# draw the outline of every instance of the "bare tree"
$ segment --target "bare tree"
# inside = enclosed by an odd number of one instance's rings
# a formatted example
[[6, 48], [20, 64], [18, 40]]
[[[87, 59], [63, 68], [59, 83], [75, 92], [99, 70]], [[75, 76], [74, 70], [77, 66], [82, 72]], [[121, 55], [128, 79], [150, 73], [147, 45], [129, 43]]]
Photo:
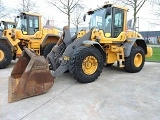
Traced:
[[79, 4], [83, 2], [80, 0], [49, 0], [47, 1], [48, 3], [49, 4], [56, 7], [58, 10], [67, 15], [68, 19], [68, 27], [70, 28], [71, 17], [71, 13], [73, 13], [73, 12], [78, 5], [81, 5]]
[[19, 8], [18, 11], [19, 12], [36, 12], [36, 7], [37, 9], [36, 2], [32, 0], [21, 0], [19, 1], [20, 5], [18, 6], [21, 6], [17, 8]]
[[155, 17], [153, 22], [153, 19], [151, 23], [153, 25], [157, 25], [160, 26], [160, 22], [159, 24], [160, 20], [160, 0], [149, 0], [149, 1], [152, 6], [152, 11], [151, 11], [156, 18]]
[[137, 14], [140, 10], [144, 4], [147, 0], [118, 0], [121, 2], [125, 5], [126, 5], [132, 8], [133, 10], [133, 21], [134, 19], [133, 24], [134, 29], [136, 26]]
[[3, 4], [2, 0], [0, 0], [0, 18], [4, 18], [8, 16], [9, 15], [9, 11], [8, 11], [6, 6]]
[[150, 4], [151, 3], [153, 10], [153, 14], [157, 16], [158, 17], [160, 17], [160, 0], [149, 0]]
[[78, 5], [75, 9], [72, 16], [74, 17], [71, 18], [71, 22], [76, 28], [76, 34], [78, 31], [79, 25], [82, 25], [83, 21], [84, 23], [82, 15], [84, 14], [82, 14], [84, 10], [84, 6], [82, 5]]

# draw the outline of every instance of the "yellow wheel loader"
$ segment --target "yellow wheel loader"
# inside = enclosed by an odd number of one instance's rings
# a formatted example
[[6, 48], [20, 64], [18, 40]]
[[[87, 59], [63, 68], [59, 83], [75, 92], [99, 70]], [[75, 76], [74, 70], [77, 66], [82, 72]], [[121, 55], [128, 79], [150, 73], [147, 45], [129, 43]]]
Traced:
[[33, 49], [37, 54], [42, 55], [46, 57], [49, 52], [50, 52], [52, 48], [57, 42], [62, 32], [59, 30], [54, 28], [48, 29], [50, 28], [43, 28], [42, 26], [41, 15], [26, 13], [22, 12], [16, 19], [16, 28], [10, 28], [4, 29], [3, 34], [0, 38], [0, 69], [6, 68], [11, 61], [11, 60], [15, 60], [18, 55], [19, 57], [23, 50], [23, 47], [26, 47], [30, 49]]
[[[128, 9], [123, 7], [118, 6], [111, 4], [106, 4], [100, 8], [88, 12], [87, 14], [91, 16], [89, 25], [90, 29], [89, 32], [84, 31], [80, 31], [77, 35], [71, 38], [69, 30], [67, 27], [64, 27], [64, 31], [63, 36], [52, 49], [50, 53], [47, 55], [47, 59], [34, 53], [33, 51], [26, 48], [23, 53], [19, 59], [12, 72], [9, 81], [9, 90], [8, 101], [11, 102], [17, 101], [22, 99], [28, 97], [44, 93], [52, 87], [55, 78], [59, 76], [65, 72], [69, 70], [69, 72], [78, 82], [83, 83], [89, 83], [95, 81], [100, 75], [104, 66], [108, 65], [109, 66], [117, 62], [117, 66], [124, 68], [124, 70], [131, 73], [135, 73], [141, 71], [144, 65], [145, 60], [145, 56], [149, 58], [152, 54], [152, 48], [147, 47], [147, 46], [141, 35], [135, 31], [127, 30], [127, 13]], [[21, 66], [21, 69], [18, 68]]]

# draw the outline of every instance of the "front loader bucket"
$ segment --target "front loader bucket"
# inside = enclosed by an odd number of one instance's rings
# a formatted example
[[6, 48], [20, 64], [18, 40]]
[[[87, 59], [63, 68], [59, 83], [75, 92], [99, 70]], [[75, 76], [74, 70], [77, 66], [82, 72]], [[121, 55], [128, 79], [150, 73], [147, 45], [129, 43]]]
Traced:
[[8, 95], [8, 102], [12, 102], [20, 100], [24, 98], [25, 98], [41, 94], [46, 92], [52, 87], [54, 82], [54, 78], [51, 74], [49, 70], [48, 63], [44, 57], [42, 56], [37, 55], [32, 51], [26, 48], [24, 48], [24, 50], [21, 56], [18, 60], [13, 69], [9, 78]]

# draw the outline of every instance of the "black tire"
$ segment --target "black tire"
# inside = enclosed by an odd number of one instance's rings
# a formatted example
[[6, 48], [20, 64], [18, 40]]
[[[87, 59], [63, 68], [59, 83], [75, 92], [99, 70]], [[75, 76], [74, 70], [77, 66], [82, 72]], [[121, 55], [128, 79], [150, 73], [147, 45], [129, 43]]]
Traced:
[[47, 56], [55, 45], [57, 44], [55, 43], [48, 43], [43, 49], [42, 54], [46, 59]]
[[[10, 63], [12, 59], [12, 52], [10, 48], [5, 44], [4, 43], [0, 43], [0, 69], [6, 68]], [[3, 55], [2, 56], [2, 54], [3, 54]]]
[[[104, 63], [103, 64], [104, 60], [102, 59], [104, 59], [102, 54], [101, 53], [97, 48], [93, 47], [88, 47], [82, 46], [76, 50], [73, 54], [70, 61], [69, 62], [69, 71], [70, 73], [78, 82], [83, 83], [89, 83], [95, 81], [100, 75], [100, 74], [102, 71]], [[94, 65], [93, 60], [91, 64], [90, 62], [89, 64], [94, 67], [96, 66], [92, 72], [94, 73], [90, 73], [88, 74], [84, 72], [86, 71], [84, 71], [82, 66], [84, 66], [84, 62], [83, 61], [88, 57], [93, 57], [90, 59], [94, 59], [96, 61]], [[85, 65], [87, 66], [86, 63]], [[87, 62], [88, 64], [88, 61]], [[99, 64], [96, 64], [97, 63]]]
[[[145, 60], [145, 54], [143, 48], [139, 46], [133, 46], [131, 50], [130, 56], [126, 58], [125, 59], [125, 68], [124, 66], [125, 71], [132, 73], [135, 73], [141, 71], [142, 67], [143, 68]], [[137, 56], [138, 58], [136, 61], [134, 60]], [[134, 62], [138, 62], [138, 64], [136, 63]]]

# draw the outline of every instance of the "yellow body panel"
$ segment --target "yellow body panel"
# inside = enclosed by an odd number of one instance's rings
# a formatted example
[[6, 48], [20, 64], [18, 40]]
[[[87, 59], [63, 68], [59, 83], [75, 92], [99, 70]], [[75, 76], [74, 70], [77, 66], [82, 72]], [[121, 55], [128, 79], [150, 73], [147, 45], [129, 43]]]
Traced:
[[107, 51], [107, 55], [108, 53], [106, 61], [108, 64], [112, 63], [116, 63], [114, 62], [117, 61], [117, 54], [112, 52], [109, 50]]
[[13, 47], [16, 49], [16, 52], [13, 53], [15, 53], [19, 56], [22, 52], [22, 51], [19, 46], [18, 44]]
[[[117, 62], [115, 61], [122, 62], [124, 61], [124, 52], [122, 47], [117, 46], [113, 44], [109, 44], [108, 46], [110, 46], [110, 47], [106, 49], [107, 56], [106, 63], [109, 64]], [[121, 67], [123, 67], [122, 64]]]

